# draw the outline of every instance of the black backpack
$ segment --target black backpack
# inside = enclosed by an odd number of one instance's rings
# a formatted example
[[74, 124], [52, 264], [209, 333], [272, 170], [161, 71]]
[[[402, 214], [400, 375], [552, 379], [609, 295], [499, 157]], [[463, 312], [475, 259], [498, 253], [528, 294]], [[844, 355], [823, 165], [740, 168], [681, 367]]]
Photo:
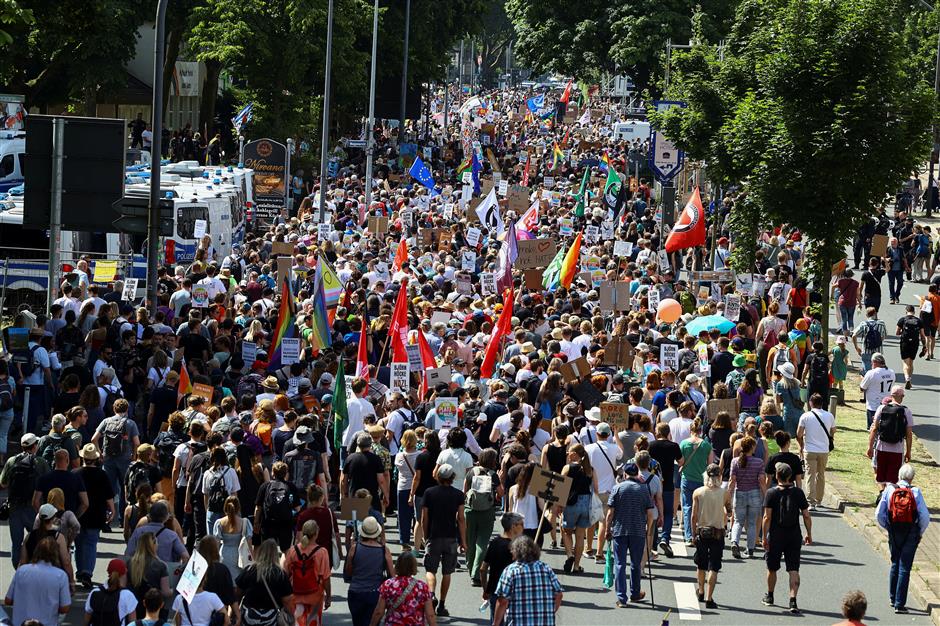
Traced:
[[6, 380], [0, 383], [0, 411], [8, 411], [14, 408], [15, 391], [9, 377]]
[[24, 378], [31, 376], [33, 373], [39, 366], [36, 360], [35, 353], [41, 347], [37, 344], [29, 348], [29, 358], [27, 362], [20, 364], [20, 370]]
[[106, 417], [114, 416], [114, 408], [113, 410], [114, 403], [117, 399], [122, 397], [121, 393], [115, 391], [108, 387], [99, 385], [98, 389], [105, 389], [106, 394], [102, 408]]
[[154, 441], [154, 446], [157, 450], [159, 455], [159, 464], [164, 478], [170, 478], [172, 475], [172, 470], [174, 463], [174, 453], [178, 446], [186, 440], [185, 435], [171, 430], [159, 433]]
[[37, 476], [35, 456], [28, 453], [21, 453], [14, 462], [11, 468], [8, 482], [9, 488], [8, 499], [11, 504], [25, 504], [31, 502], [35, 488]]
[[899, 443], [904, 440], [907, 432], [906, 407], [902, 405], [894, 404], [887, 404], [882, 407], [878, 427], [878, 438], [885, 443]]
[[822, 354], [814, 354], [810, 366], [810, 379], [814, 386], [828, 386], [829, 380], [829, 362], [827, 357]]
[[304, 492], [309, 484], [315, 481], [316, 477], [317, 457], [317, 453], [309, 448], [296, 448], [286, 455], [284, 460], [288, 465], [289, 469], [290, 481], [296, 488]]
[[191, 498], [190, 503], [197, 508], [203, 508], [202, 495], [202, 480], [204, 471], [209, 464], [209, 453], [203, 447], [203, 451], [194, 454], [190, 459], [187, 469], [187, 483], [190, 493]]
[[226, 488], [224, 476], [229, 471], [230, 467], [225, 467], [221, 474], [217, 475], [209, 484], [208, 499], [208, 503], [207, 507], [209, 512], [216, 513], [222, 513], [224, 510], [224, 503], [229, 494]]
[[869, 320], [865, 322], [866, 326], [866, 332], [864, 338], [864, 351], [870, 353], [874, 353], [882, 348], [883, 342], [879, 328], [879, 324], [878, 320]]
[[137, 501], [136, 491], [141, 485], [150, 484], [149, 475], [149, 467], [144, 463], [140, 461], [135, 461], [128, 469], [125, 481], [125, 487], [126, 501], [132, 503]]
[[127, 424], [128, 418], [124, 417], [109, 423], [105, 428], [103, 432], [103, 443], [102, 450], [105, 456], [109, 458], [119, 457], [124, 453], [125, 447], [125, 439], [127, 436]]
[[900, 342], [907, 344], [915, 344], [919, 342], [921, 329], [921, 324], [919, 319], [909, 316], [902, 321], [901, 328]]
[[119, 318], [115, 318], [110, 324], [107, 330], [106, 339], [106, 344], [112, 348], [115, 353], [120, 350], [122, 346], [121, 335], [121, 328], [124, 322]]
[[66, 448], [66, 443], [67, 439], [64, 435], [58, 434], [51, 434], [43, 438], [38, 452], [39, 456], [48, 463], [50, 467], [54, 466], [55, 453], [60, 449]]
[[269, 527], [279, 524], [290, 524], [293, 517], [293, 510], [291, 494], [288, 485], [281, 481], [277, 480], [272, 480], [265, 495], [263, 508], [264, 520], [264, 524]]
[[89, 600], [91, 610], [89, 626], [121, 626], [122, 622], [119, 613], [119, 607], [121, 592], [121, 588], [111, 591], [102, 585], [99, 588], [92, 591]]
[[787, 487], [777, 487], [780, 491], [780, 495], [777, 502], [778, 524], [781, 528], [798, 528], [801, 515], [801, 511], [798, 505], [798, 499], [795, 495], [795, 489], [792, 485]]

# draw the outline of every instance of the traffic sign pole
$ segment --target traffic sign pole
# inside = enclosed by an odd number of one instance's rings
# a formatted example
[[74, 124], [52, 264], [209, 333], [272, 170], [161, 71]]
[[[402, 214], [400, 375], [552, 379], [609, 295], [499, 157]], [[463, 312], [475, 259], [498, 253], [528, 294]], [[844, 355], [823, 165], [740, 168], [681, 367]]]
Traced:
[[159, 198], [161, 177], [162, 138], [163, 116], [163, 77], [166, 11], [169, 0], [158, 0], [155, 28], [152, 109], [151, 175], [147, 232], [147, 278], [146, 291], [151, 315], [156, 313], [158, 302], [157, 266], [159, 250]]
[[57, 278], [60, 260], [59, 253], [61, 246], [61, 221], [63, 184], [65, 121], [62, 117], [56, 117], [53, 121], [53, 159], [52, 184], [50, 210], [50, 257], [48, 269], [47, 302], [47, 311], [51, 311], [51, 307], [55, 297], [57, 286]]

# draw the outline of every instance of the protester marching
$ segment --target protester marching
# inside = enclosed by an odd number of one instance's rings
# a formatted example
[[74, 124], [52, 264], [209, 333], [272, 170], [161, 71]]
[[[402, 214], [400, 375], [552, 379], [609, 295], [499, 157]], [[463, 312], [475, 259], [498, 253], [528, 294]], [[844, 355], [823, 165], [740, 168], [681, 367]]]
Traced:
[[[815, 515], [825, 514], [828, 456], [840, 442], [839, 400], [862, 393], [868, 414], [871, 477], [882, 491], [876, 517], [891, 539], [890, 599], [882, 591], [869, 602], [906, 612], [911, 565], [930, 516], [910, 463], [913, 415], [903, 404], [918, 359], [932, 359], [940, 311], [935, 259], [916, 254], [918, 276], [933, 276], [928, 292], [898, 323], [878, 318], [885, 274], [895, 302], [906, 261], [893, 242], [878, 257], [860, 249], [861, 284], [844, 264], [823, 281], [807, 270], [815, 242], [785, 222], [759, 231], [754, 263], [732, 271], [732, 256], [741, 241], [728, 222], [741, 196], [686, 177], [676, 207], [646, 175], [647, 141], [619, 138], [610, 128], [627, 117], [622, 107], [570, 82], [561, 94], [499, 89], [468, 99], [410, 143], [395, 128], [376, 132], [376, 180], [367, 182], [359, 157], [342, 162], [334, 178], [301, 185], [295, 208], [254, 224], [228, 255], [218, 255], [207, 236], [190, 262], [162, 267], [158, 306], [152, 311], [111, 283], [64, 284], [55, 305], [29, 329], [28, 358], [0, 366], [0, 478], [15, 574], [6, 592], [14, 623], [55, 624], [81, 592], [88, 623], [212, 625], [421, 624], [475, 619], [454, 607], [471, 586], [486, 620], [495, 625], [560, 624], [570, 584], [613, 589], [593, 602], [613, 607], [662, 606], [667, 563], [684, 563], [695, 570], [694, 609], [730, 613], [749, 593], [754, 610], [802, 612], [797, 592], [826, 576], [800, 552], [832, 538], [813, 532]], [[743, 562], [753, 583], [749, 589], [721, 587], [728, 561]], [[865, 597], [851, 596], [842, 609], [849, 620], [865, 616]], [[883, 345], [899, 336], [903, 363], [889, 363]], [[832, 292], [840, 323], [830, 326], [821, 295]], [[119, 547], [103, 578], [95, 564]], [[857, 367], [861, 391], [844, 384]], [[546, 553], [564, 559], [560, 569], [547, 564]], [[907, 212], [884, 219], [906, 226]]]

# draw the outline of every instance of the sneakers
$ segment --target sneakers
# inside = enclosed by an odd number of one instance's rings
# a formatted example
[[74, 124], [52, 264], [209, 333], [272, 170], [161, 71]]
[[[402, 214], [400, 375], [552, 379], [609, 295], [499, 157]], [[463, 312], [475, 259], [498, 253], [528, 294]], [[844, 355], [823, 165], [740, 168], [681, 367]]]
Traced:
[[674, 556], [673, 550], [669, 544], [665, 542], [661, 542], [659, 545], [660, 550], [669, 558], [673, 558]]
[[731, 550], [733, 558], [738, 559], [742, 558], [741, 557], [741, 551], [739, 546], [737, 545], [732, 545]]
[[908, 613], [908, 610], [906, 606], [898, 606], [894, 608], [894, 612], [897, 614], [904, 614]]
[[749, 559], [753, 558], [754, 552], [754, 550], [747, 549], [744, 553], [745, 554], [745, 558]]
[[912, 388], [912, 384], [910, 380], [907, 380], [905, 384], [905, 389], [907, 390], [911, 390]]
[[797, 605], [797, 600], [792, 596], [789, 600], [789, 613], [796, 615], [802, 614]]
[[442, 617], [448, 617], [450, 616], [449, 612], [443, 604], [441, 604], [437, 607], [436, 614], [437, 616]]
[[705, 603], [705, 607], [708, 609], [717, 609], [718, 607], [717, 603], [712, 599], [708, 599]]
[[774, 606], [774, 597], [772, 592], [766, 593], [762, 599], [762, 604], [766, 606]]
[[700, 591], [697, 591], [697, 598], [699, 602], [703, 602], [705, 601], [704, 592]]

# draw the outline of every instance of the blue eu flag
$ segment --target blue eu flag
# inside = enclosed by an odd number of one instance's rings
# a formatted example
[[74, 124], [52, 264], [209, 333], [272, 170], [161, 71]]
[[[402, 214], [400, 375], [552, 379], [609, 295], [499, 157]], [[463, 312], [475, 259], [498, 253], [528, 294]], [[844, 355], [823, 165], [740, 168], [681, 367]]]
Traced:
[[430, 190], [432, 196], [440, 195], [440, 193], [436, 190], [433, 178], [429, 170], [422, 161], [420, 157], [416, 157], [409, 171], [410, 176]]

